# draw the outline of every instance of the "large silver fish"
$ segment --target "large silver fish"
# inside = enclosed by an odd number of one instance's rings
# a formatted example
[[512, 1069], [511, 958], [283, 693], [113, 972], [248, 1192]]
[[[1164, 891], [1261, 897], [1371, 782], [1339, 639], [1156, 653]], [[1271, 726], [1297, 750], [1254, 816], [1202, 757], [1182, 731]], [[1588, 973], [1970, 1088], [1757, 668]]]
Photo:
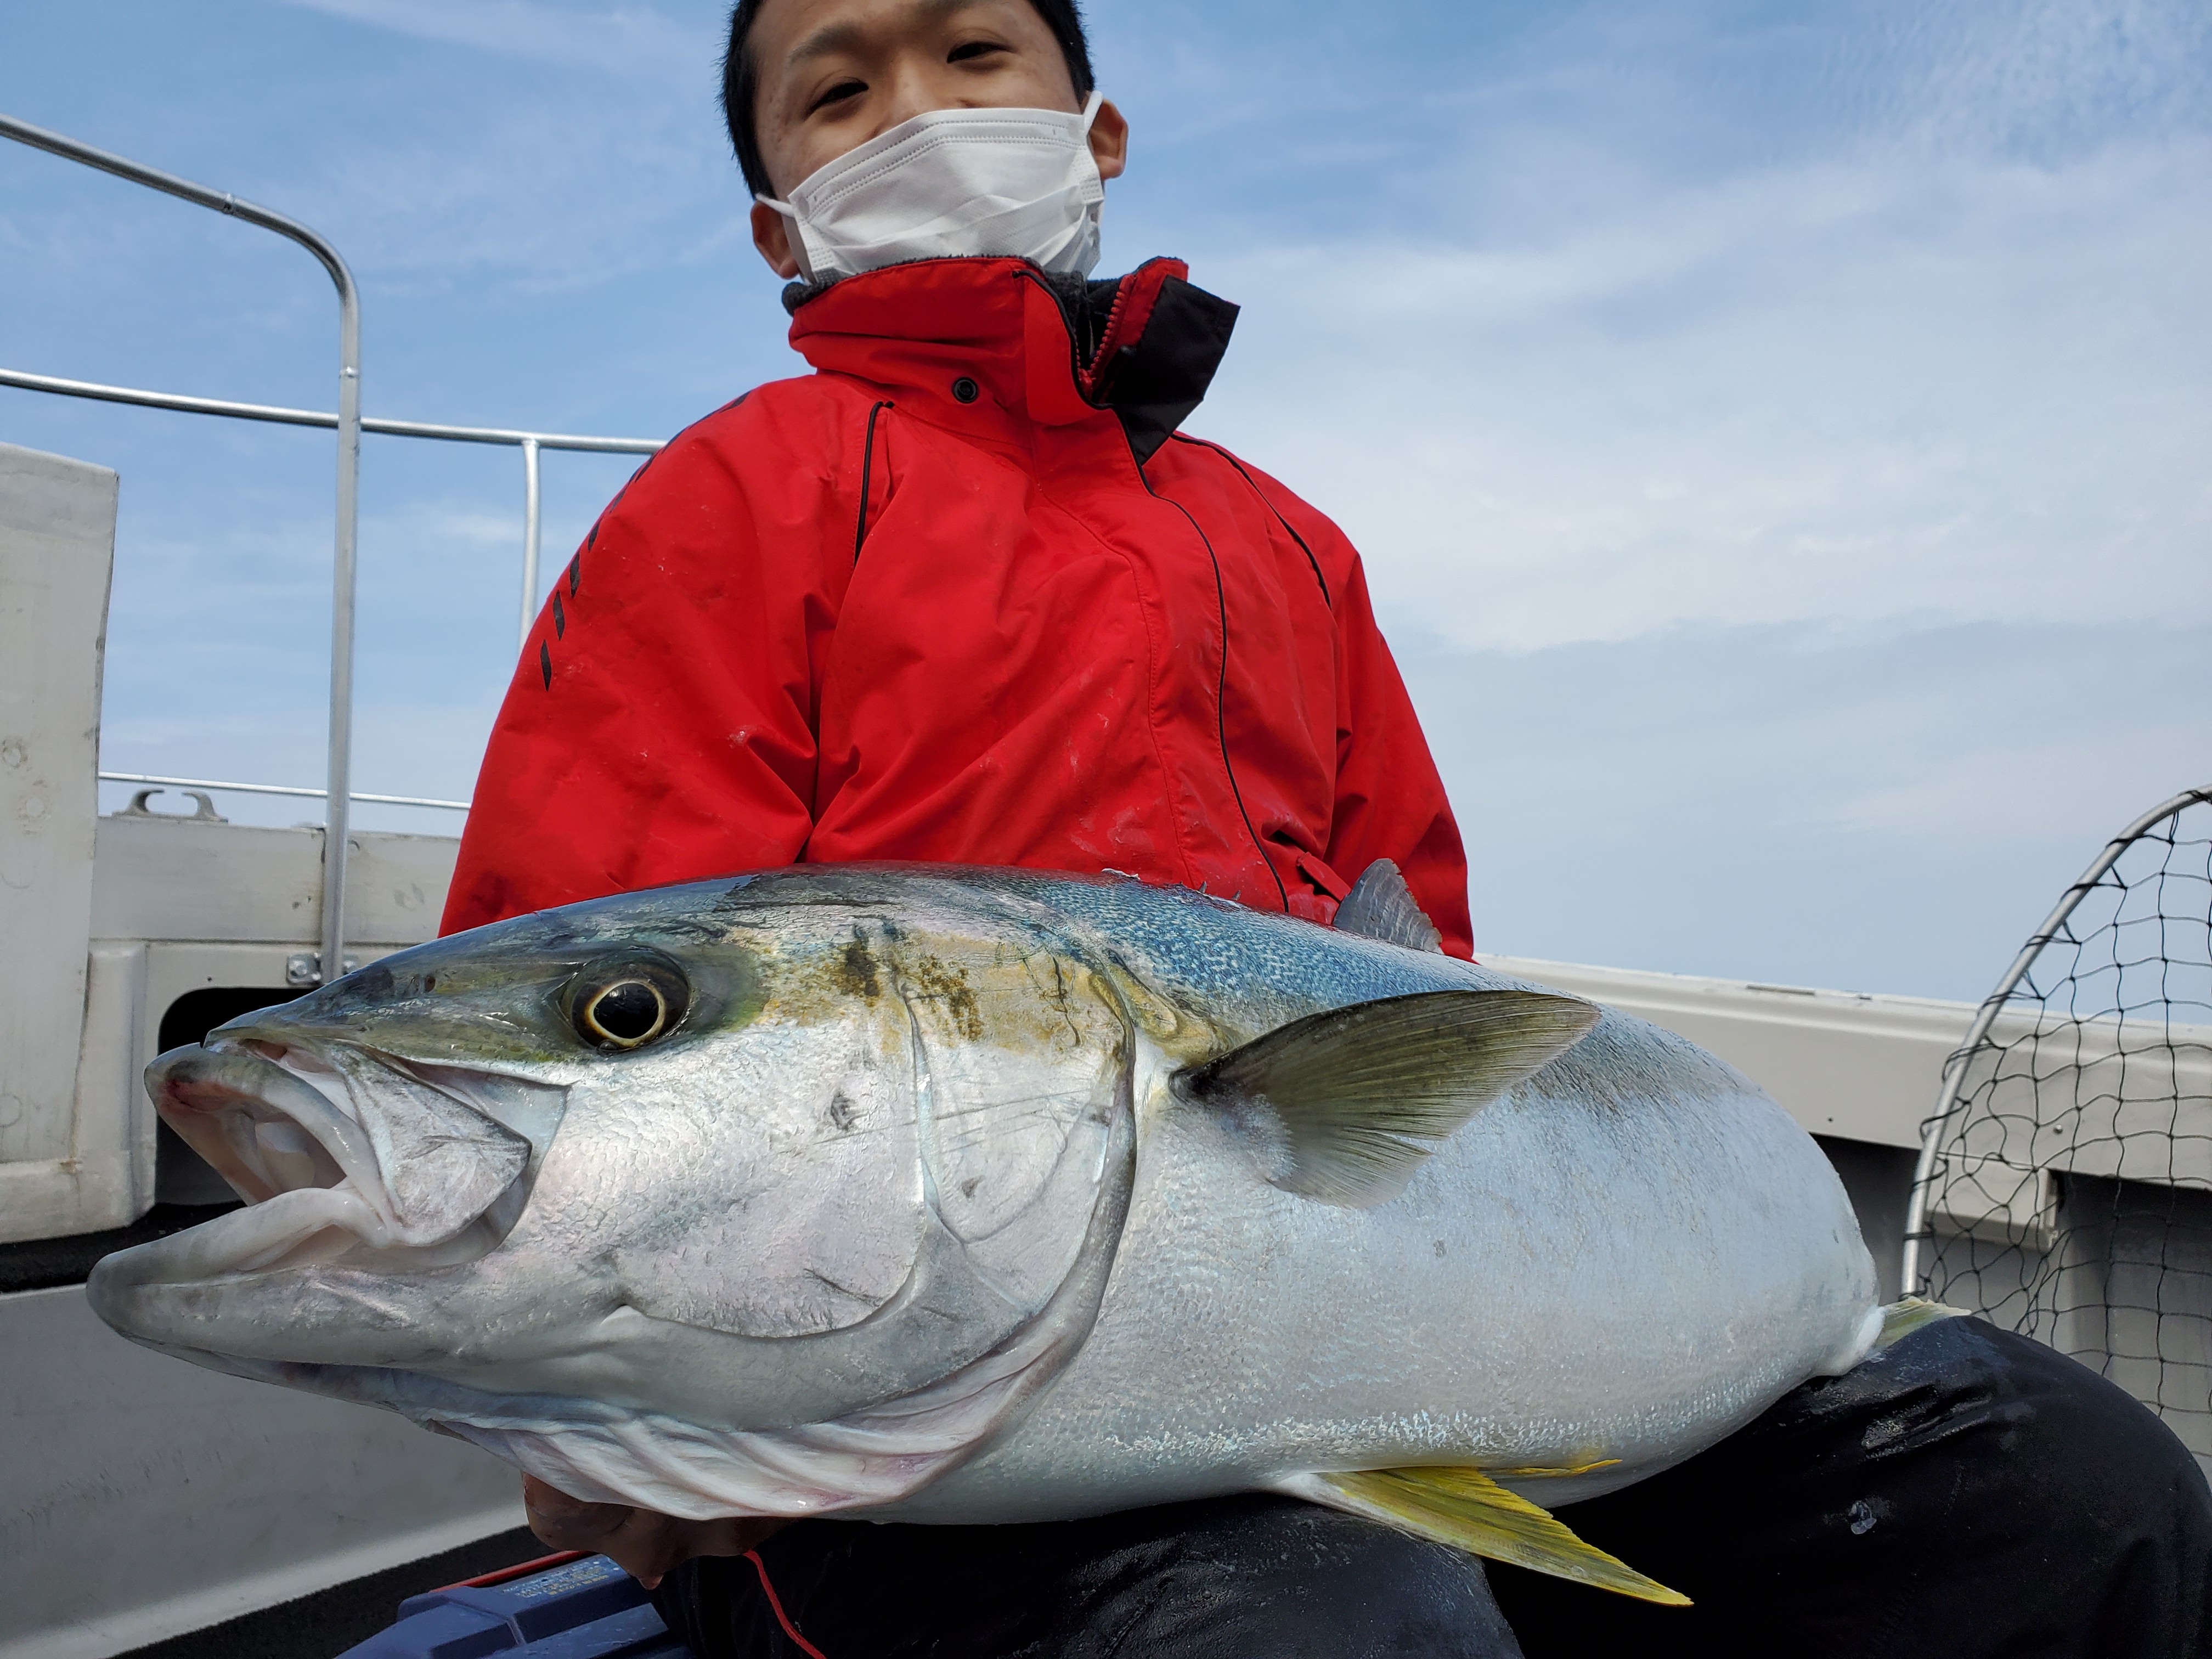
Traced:
[[1332, 929], [1132, 880], [939, 866], [812, 866], [633, 894], [520, 918], [398, 954], [287, 1006], [247, 1016], [149, 1068], [160, 1111], [252, 1205], [101, 1262], [88, 1287], [94, 1308], [128, 1337], [219, 1370], [383, 1407], [481, 1444], [572, 1495], [690, 1516], [849, 1514], [946, 1522], [1066, 1517], [1238, 1490], [1285, 1492], [1528, 1565], [1662, 1600], [1673, 1594], [1589, 1547], [1540, 1508], [1620, 1486], [1714, 1443], [1808, 1376], [1848, 1370], [1880, 1330], [1873, 1268], [1842, 1187], [1811, 1139], [1737, 1073], [1666, 1031], [1444, 957], [1392, 869], [1371, 871]]

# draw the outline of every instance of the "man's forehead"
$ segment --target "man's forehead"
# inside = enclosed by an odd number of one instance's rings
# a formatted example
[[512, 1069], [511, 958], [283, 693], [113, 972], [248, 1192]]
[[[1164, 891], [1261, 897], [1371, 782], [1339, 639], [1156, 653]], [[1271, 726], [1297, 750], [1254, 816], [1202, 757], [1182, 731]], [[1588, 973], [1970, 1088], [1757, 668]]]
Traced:
[[786, 37], [790, 43], [763, 55], [781, 70], [799, 68], [810, 59], [854, 49], [866, 43], [872, 33], [939, 26], [962, 13], [1004, 14], [1017, 8], [1027, 10], [1026, 0], [766, 0], [755, 28], [771, 37]]

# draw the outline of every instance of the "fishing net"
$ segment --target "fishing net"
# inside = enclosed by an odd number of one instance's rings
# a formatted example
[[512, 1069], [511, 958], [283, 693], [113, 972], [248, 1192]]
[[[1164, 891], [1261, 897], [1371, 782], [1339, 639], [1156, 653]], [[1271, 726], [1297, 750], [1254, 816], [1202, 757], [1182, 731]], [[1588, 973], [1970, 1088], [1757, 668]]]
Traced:
[[2191, 791], [2154, 810], [2116, 837], [2028, 942], [1950, 1060], [1936, 1113], [1926, 1123], [1906, 1237], [1905, 1288], [1970, 1310], [2081, 1359], [2153, 1407], [2212, 1468], [2212, 788]]

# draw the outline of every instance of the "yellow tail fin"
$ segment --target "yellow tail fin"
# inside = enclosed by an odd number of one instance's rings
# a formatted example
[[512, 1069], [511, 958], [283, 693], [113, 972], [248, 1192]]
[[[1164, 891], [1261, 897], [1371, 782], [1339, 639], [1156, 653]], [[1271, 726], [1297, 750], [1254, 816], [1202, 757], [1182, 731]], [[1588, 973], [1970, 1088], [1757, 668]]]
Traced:
[[1586, 1542], [1546, 1510], [1498, 1485], [1482, 1471], [1466, 1468], [1407, 1468], [1376, 1471], [1322, 1474], [1318, 1480], [1352, 1502], [1341, 1505], [1473, 1553], [1664, 1605], [1689, 1606], [1689, 1600]]

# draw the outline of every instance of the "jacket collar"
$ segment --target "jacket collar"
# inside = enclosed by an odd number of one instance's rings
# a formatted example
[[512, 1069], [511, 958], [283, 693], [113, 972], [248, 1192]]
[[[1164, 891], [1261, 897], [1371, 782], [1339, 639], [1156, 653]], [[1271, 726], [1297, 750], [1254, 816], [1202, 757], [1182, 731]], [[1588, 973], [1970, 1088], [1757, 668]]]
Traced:
[[[1109, 410], [1118, 417], [1139, 466], [1200, 403], [1228, 343], [1238, 307], [1189, 284], [1182, 261], [1156, 258], [1118, 281], [1094, 283], [1048, 275], [1024, 260], [951, 258], [890, 266], [787, 297], [793, 313], [790, 343], [817, 369], [838, 371], [953, 406], [972, 425], [981, 408], [979, 390], [1007, 417], [1058, 426]], [[964, 399], [954, 389], [963, 379], [974, 383]]]

